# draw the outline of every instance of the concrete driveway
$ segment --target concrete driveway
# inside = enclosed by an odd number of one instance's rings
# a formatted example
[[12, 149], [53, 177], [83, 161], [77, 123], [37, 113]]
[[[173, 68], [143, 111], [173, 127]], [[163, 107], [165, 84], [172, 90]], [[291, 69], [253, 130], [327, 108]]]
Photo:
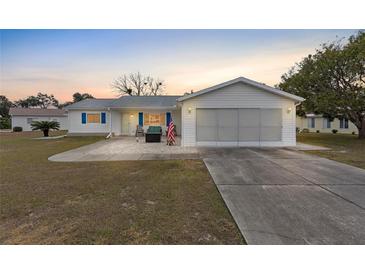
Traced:
[[322, 158], [286, 149], [232, 148], [224, 149], [201, 149], [201, 155], [223, 198], [248, 244], [365, 244], [365, 170]]

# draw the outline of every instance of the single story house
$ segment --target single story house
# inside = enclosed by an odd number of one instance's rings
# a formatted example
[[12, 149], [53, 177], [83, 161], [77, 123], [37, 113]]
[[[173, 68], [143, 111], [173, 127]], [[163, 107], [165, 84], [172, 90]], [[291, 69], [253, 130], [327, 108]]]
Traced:
[[336, 118], [331, 122], [330, 119], [323, 117], [323, 115], [310, 114], [306, 114], [305, 117], [301, 117], [297, 116], [296, 121], [297, 127], [301, 132], [304, 128], [310, 132], [317, 132], [317, 131], [325, 133], [331, 133], [333, 129], [338, 130], [338, 133], [344, 133], [351, 134], [353, 133], [358, 134], [358, 130], [356, 126], [351, 122], [345, 118], [341, 119]]
[[31, 131], [31, 123], [34, 121], [56, 121], [60, 123], [60, 130], [68, 130], [68, 119], [66, 110], [58, 109], [53, 109], [31, 108], [10, 108], [9, 113], [11, 117], [11, 122], [12, 128], [17, 127], [21, 127], [25, 131]]
[[243, 77], [240, 77], [190, 94], [182, 96], [125, 96], [115, 99], [87, 99], [68, 106], [69, 130], [69, 135], [127, 135], [134, 136], [138, 125], [146, 129], [151, 125], [160, 125], [165, 130], [170, 120], [173, 120], [177, 130], [177, 134], [181, 136], [181, 146], [294, 146], [296, 142], [296, 105], [305, 99]]

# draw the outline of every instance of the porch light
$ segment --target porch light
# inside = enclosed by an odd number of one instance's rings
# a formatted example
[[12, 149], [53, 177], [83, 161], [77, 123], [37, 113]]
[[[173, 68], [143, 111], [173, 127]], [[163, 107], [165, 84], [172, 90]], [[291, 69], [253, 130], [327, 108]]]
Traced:
[[290, 106], [287, 110], [288, 113], [291, 113], [292, 109]]
[[192, 110], [192, 108], [190, 107], [188, 107], [188, 113], [190, 114]]
[[132, 114], [131, 113], [130, 118], [133, 118], [135, 116]]

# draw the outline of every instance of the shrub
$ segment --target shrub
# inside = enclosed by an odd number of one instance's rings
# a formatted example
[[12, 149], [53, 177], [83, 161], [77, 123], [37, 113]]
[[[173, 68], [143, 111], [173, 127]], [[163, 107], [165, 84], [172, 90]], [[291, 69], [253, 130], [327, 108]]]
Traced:
[[320, 130], [316, 130], [316, 133], [320, 133]]
[[296, 133], [299, 133], [300, 132], [300, 128], [298, 127], [296, 127]]
[[0, 129], [11, 129], [11, 119], [6, 117], [2, 117], [4, 118], [0, 118]]
[[334, 134], [335, 134], [339, 131], [337, 129], [333, 129], [332, 132]]
[[49, 135], [49, 130], [59, 130], [60, 126], [60, 123], [56, 121], [33, 121], [31, 125], [32, 130], [39, 130], [43, 131], [44, 137], [48, 137]]
[[357, 134], [353, 131], [352, 134], [353, 135]]
[[14, 126], [16, 127], [13, 127], [13, 131], [16, 132], [22, 132], [23, 130], [23, 128], [18, 126]]
[[309, 129], [306, 128], [302, 130], [302, 133], [309, 133]]

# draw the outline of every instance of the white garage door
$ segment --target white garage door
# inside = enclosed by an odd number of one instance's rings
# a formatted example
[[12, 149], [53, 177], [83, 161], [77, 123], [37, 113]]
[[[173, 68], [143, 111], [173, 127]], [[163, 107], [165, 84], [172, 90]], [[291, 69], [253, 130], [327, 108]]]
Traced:
[[246, 109], [197, 109], [197, 121], [196, 125], [197, 139], [198, 142], [219, 142], [223, 143], [227, 142], [231, 145], [238, 145], [245, 142], [258, 143], [266, 141], [281, 141], [282, 121], [282, 109]]

